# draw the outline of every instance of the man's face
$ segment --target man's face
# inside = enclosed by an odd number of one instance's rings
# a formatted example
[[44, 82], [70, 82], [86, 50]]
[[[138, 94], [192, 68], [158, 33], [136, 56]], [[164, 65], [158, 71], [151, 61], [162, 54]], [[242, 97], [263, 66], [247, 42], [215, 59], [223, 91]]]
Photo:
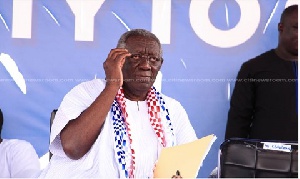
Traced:
[[160, 51], [159, 44], [154, 40], [150, 38], [141, 36], [132, 36], [127, 39], [126, 44], [126, 48], [132, 55], [131, 57], [127, 57], [124, 64], [122, 69], [124, 82], [123, 84], [123, 88], [131, 91], [132, 92], [139, 92], [148, 91], [153, 84], [156, 78], [157, 74], [161, 67], [163, 61], [158, 61], [154, 62], [152, 58], [156, 58], [160, 60]]
[[283, 20], [283, 22], [279, 24], [280, 40], [281, 45], [284, 47], [287, 52], [295, 56], [298, 56], [298, 12], [296, 11], [294, 11], [291, 15], [287, 15]]

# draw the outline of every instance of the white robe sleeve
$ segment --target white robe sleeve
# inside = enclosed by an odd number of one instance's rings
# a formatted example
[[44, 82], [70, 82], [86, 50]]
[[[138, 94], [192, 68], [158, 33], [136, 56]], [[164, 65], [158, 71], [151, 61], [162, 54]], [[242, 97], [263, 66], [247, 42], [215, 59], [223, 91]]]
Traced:
[[93, 103], [96, 98], [104, 88], [105, 84], [100, 79], [95, 79], [90, 81], [82, 83], [74, 87], [71, 91], [67, 93], [62, 102], [56, 113], [51, 129], [50, 142], [50, 150], [52, 154], [60, 156], [65, 157], [66, 155], [63, 150], [61, 143], [60, 137], [60, 133], [69, 121], [75, 119], [86, 109]]

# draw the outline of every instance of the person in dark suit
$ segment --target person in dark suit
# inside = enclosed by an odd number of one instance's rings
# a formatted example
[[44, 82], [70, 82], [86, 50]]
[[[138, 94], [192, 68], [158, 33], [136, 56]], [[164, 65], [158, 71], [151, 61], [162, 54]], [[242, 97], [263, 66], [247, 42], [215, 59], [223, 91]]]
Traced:
[[230, 108], [228, 114], [228, 119], [226, 128], [225, 139], [234, 138], [232, 137], [268, 140], [298, 141], [298, 113], [297, 109], [298, 96], [297, 92], [298, 70], [298, 5], [293, 5], [286, 8], [282, 13], [278, 27], [279, 36], [277, 48], [268, 51], [244, 63], [239, 71], [230, 103]]

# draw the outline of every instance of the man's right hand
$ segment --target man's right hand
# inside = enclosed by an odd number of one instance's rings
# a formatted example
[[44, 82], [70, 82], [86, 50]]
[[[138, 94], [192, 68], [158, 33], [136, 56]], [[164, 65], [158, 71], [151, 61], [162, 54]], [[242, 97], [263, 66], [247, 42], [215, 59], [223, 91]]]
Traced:
[[126, 49], [122, 48], [115, 48], [110, 51], [106, 60], [103, 64], [103, 69], [104, 67], [106, 78], [106, 86], [113, 86], [118, 88], [119, 89], [123, 84], [123, 78], [122, 69], [123, 65], [125, 62], [126, 57], [131, 55]]

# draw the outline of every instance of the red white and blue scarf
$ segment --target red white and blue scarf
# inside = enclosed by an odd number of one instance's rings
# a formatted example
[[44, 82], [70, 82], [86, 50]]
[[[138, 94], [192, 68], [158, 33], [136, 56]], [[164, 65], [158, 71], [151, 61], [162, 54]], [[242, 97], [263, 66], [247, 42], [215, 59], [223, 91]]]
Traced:
[[[126, 118], [128, 117], [128, 113], [126, 111], [126, 106], [123, 88], [120, 88], [113, 103], [111, 108], [113, 124], [114, 132], [115, 159], [117, 161], [120, 174], [120, 178], [134, 178], [135, 174], [135, 150], [131, 146], [132, 141], [130, 125]], [[175, 146], [175, 139], [174, 132], [170, 118], [168, 109], [165, 107], [165, 103], [163, 99], [161, 94], [153, 87], [149, 91], [146, 100], [148, 108], [149, 120], [159, 141], [163, 147]]]

